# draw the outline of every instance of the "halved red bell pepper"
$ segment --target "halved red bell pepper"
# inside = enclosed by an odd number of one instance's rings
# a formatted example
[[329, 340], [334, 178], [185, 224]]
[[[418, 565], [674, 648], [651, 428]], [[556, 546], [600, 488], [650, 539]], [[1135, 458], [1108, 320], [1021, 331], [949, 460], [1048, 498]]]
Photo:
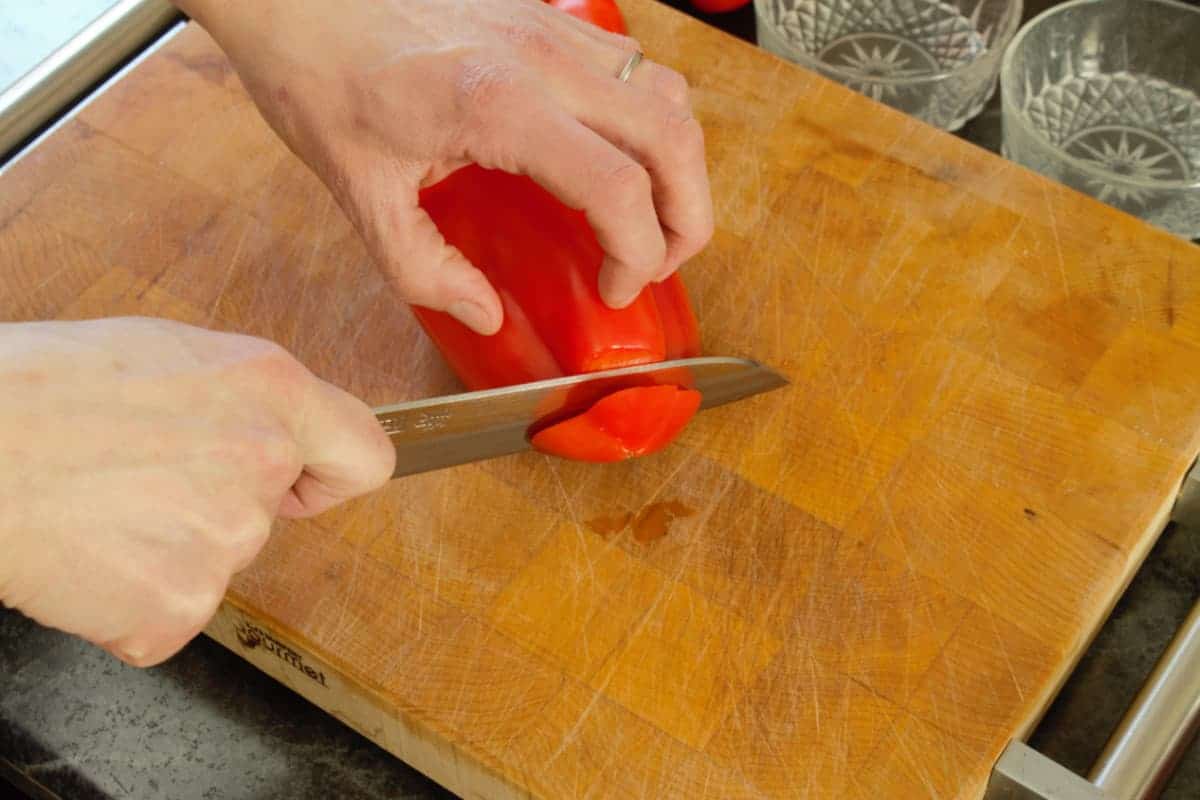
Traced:
[[[418, 320], [468, 389], [475, 390], [698, 355], [700, 351], [698, 327], [683, 282], [677, 275], [647, 287], [629, 307], [611, 310], [599, 297], [598, 277], [604, 254], [583, 212], [569, 208], [529, 178], [471, 164], [421, 192], [420, 202], [448, 242], [484, 273], [501, 298], [505, 322], [493, 336], [478, 335], [445, 313], [414, 307]], [[537, 449], [563, 457], [592, 461], [612, 461], [655, 452], [672, 441], [696, 411], [701, 397], [694, 391], [671, 385], [624, 387], [596, 401], [589, 410], [536, 432], [531, 439]], [[550, 4], [609, 30], [624, 33], [624, 22], [613, 0], [553, 0]]]

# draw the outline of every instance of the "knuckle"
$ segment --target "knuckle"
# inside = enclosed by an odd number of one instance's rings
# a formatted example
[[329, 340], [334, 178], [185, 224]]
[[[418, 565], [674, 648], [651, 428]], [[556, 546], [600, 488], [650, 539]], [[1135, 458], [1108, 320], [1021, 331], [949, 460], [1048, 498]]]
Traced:
[[303, 467], [300, 448], [297, 442], [282, 430], [277, 430], [260, 437], [251, 446], [249, 456], [258, 474], [264, 478], [270, 486], [290, 486], [299, 475]]
[[605, 199], [624, 210], [633, 209], [645, 205], [649, 200], [652, 188], [650, 176], [646, 169], [632, 160], [627, 159], [605, 171], [600, 180], [600, 192]]
[[245, 566], [256, 556], [268, 539], [272, 526], [272, 519], [260, 510], [252, 510], [243, 513], [240, 519], [232, 519], [219, 533], [219, 547], [223, 555], [222, 566], [233, 571]]
[[460, 60], [454, 82], [454, 97], [459, 116], [467, 124], [492, 124], [511, 108], [513, 97], [519, 93], [522, 81], [518, 67], [514, 64], [492, 58], [473, 58]]
[[679, 106], [688, 106], [690, 102], [690, 89], [687, 79], [681, 74], [672, 69], [659, 65], [655, 65], [653, 79], [655, 91]]
[[400, 265], [393, 271], [392, 280], [395, 292], [401, 300], [410, 305], [433, 307], [437, 305], [437, 297], [430, 280], [425, 274], [408, 268], [404, 265]]
[[660, 166], [669, 170], [679, 170], [689, 174], [706, 169], [705, 139], [703, 129], [699, 121], [690, 115], [686, 116], [668, 108], [660, 111], [657, 122], [659, 143], [656, 154]]
[[366, 478], [373, 489], [383, 485], [391, 478], [395, 470], [397, 456], [395, 448], [380, 426], [374, 424], [372, 434], [371, 458], [366, 462], [370, 465]]
[[126, 663], [138, 667], [152, 666], [168, 658], [185, 643], [187, 638], [209, 622], [223, 599], [226, 582], [219, 572], [211, 572], [204, 578], [195, 574], [167, 576], [161, 574], [141, 581], [138, 595], [141, 599], [140, 621], [130, 629], [126, 635], [110, 646], [111, 652]]
[[689, 161], [704, 158], [705, 146], [705, 139], [703, 129], [699, 121], [693, 116], [682, 117], [677, 114], [669, 113], [664, 115], [664, 127], [663, 136], [668, 144], [668, 149], [677, 154], [678, 158]]
[[[459, 251], [445, 242], [436, 228], [416, 228], [407, 220], [397, 220], [396, 226], [408, 225], [404, 230], [397, 230], [394, 239], [405, 242], [388, 262], [388, 274], [393, 292], [406, 303], [441, 310], [457, 296], [454, 288], [463, 289], [462, 282], [449, 278], [467, 264]], [[414, 254], [420, 254], [419, 260], [414, 258]]]
[[138, 651], [137, 654], [125, 653], [122, 658], [127, 664], [136, 668], [143, 669], [155, 666], [162, 660], [155, 654], [143, 651]]
[[559, 37], [555, 36], [548, 28], [533, 21], [524, 21], [506, 27], [503, 32], [505, 36], [519, 53], [537, 58], [556, 58], [562, 51], [562, 46]]
[[[649, 236], [651, 229], [657, 232], [658, 228], [652, 200], [652, 185], [649, 173], [642, 165], [632, 160], [627, 160], [621, 164], [602, 172], [599, 207], [623, 219], [617, 220], [609, 219], [610, 226], [614, 221], [620, 222], [620, 229], [631, 232], [618, 240], [610, 240], [610, 246], [615, 245], [619, 248], [611, 253], [621, 260], [639, 277], [650, 277], [661, 267], [666, 251], [665, 241], [661, 235]], [[634, 220], [645, 220], [647, 213], [655, 225], [644, 228], [635, 223], [631, 229], [629, 223]]]
[[263, 340], [259, 361], [261, 368], [271, 376], [283, 381], [289, 382], [299, 380], [304, 376], [305, 370], [298, 360], [284, 347], [274, 342]]
[[678, 247], [672, 260], [671, 268], [672, 272], [686, 261], [694, 256], [702, 250], [712, 237], [712, 225], [703, 221], [698, 221], [686, 230], [678, 232], [679, 238]]
[[181, 635], [207, 624], [217, 609], [224, 596], [224, 584], [215, 580], [205, 580], [188, 590], [173, 592], [169, 600], [169, 614], [175, 633]]
[[307, 370], [286, 348], [271, 340], [250, 336], [240, 336], [240, 357], [236, 374], [244, 379], [244, 383], [261, 391], [272, 392], [278, 390], [286, 390], [303, 384]]
[[626, 34], [605, 31], [606, 35], [611, 38], [612, 42], [618, 47], [630, 53], [643, 49], [639, 40]]
[[136, 668], [147, 668], [155, 665], [162, 661], [163, 657], [152, 644], [148, 637], [138, 636], [124, 641], [113, 648], [112, 652], [123, 662]]
[[231, 469], [234, 474], [244, 477], [253, 475], [257, 472], [256, 467], [257, 454], [253, 437], [245, 435], [245, 429], [240, 426], [234, 426], [223, 435], [211, 441], [208, 454], [215, 461]]
[[390, 278], [395, 291], [401, 299], [409, 303], [418, 303], [423, 298], [425, 281], [421, 275], [417, 273], [406, 263], [394, 264]]

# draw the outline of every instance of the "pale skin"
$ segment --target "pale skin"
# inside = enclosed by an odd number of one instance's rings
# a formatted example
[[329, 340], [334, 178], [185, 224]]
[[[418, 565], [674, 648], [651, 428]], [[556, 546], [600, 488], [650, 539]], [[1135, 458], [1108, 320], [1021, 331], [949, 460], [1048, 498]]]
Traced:
[[[675, 72], [645, 59], [626, 84], [614, 78], [638, 43], [600, 30], [534, 0], [363, 0], [334, 4], [320, 0], [176, 0], [223, 48], [269, 125], [319, 176], [355, 226], [395, 290], [398, 314], [406, 302], [446, 311], [485, 335], [502, 324], [499, 297], [480, 272], [445, 242], [417, 205], [417, 191], [469, 162], [529, 176], [588, 217], [607, 255], [598, 286], [606, 304], [621, 308], [650, 282], [664, 279], [706, 244], [713, 230], [702, 130], [691, 113], [686, 82]], [[132, 665], [149, 666], [167, 659], [199, 633], [215, 611], [232, 577], [258, 554], [277, 518], [308, 517], [382, 486], [394, 470], [394, 453], [372, 413], [360, 400], [321, 380], [273, 342], [152, 319], [124, 318], [92, 321], [0, 324], [0, 601], [40, 622], [91, 641]]]

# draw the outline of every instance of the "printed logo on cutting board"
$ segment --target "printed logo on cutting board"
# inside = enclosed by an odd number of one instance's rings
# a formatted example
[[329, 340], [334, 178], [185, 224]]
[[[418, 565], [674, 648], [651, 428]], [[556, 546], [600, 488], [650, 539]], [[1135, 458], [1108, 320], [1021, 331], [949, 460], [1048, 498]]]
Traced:
[[302, 655], [261, 628], [244, 619], [235, 625], [235, 634], [242, 647], [247, 650], [253, 650], [261, 647], [266, 652], [273, 654], [281, 661], [322, 686], [327, 687], [326, 678], [322, 670], [317, 669], [306, 663]]

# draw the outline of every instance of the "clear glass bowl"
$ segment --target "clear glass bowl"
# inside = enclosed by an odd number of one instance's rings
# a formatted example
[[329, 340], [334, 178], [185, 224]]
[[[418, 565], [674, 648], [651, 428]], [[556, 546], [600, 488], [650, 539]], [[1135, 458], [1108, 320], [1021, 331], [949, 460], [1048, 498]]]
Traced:
[[1074, 0], [1041, 13], [1021, 29], [1004, 55], [1001, 74], [1004, 155], [1019, 163], [1181, 236], [1200, 237], [1200, 10], [1171, 0]]
[[1021, 0], [754, 0], [759, 45], [768, 51], [829, 77], [877, 100], [947, 130], [956, 130], [981, 110], [995, 90], [1002, 51], [1017, 29], [1022, 9]]

